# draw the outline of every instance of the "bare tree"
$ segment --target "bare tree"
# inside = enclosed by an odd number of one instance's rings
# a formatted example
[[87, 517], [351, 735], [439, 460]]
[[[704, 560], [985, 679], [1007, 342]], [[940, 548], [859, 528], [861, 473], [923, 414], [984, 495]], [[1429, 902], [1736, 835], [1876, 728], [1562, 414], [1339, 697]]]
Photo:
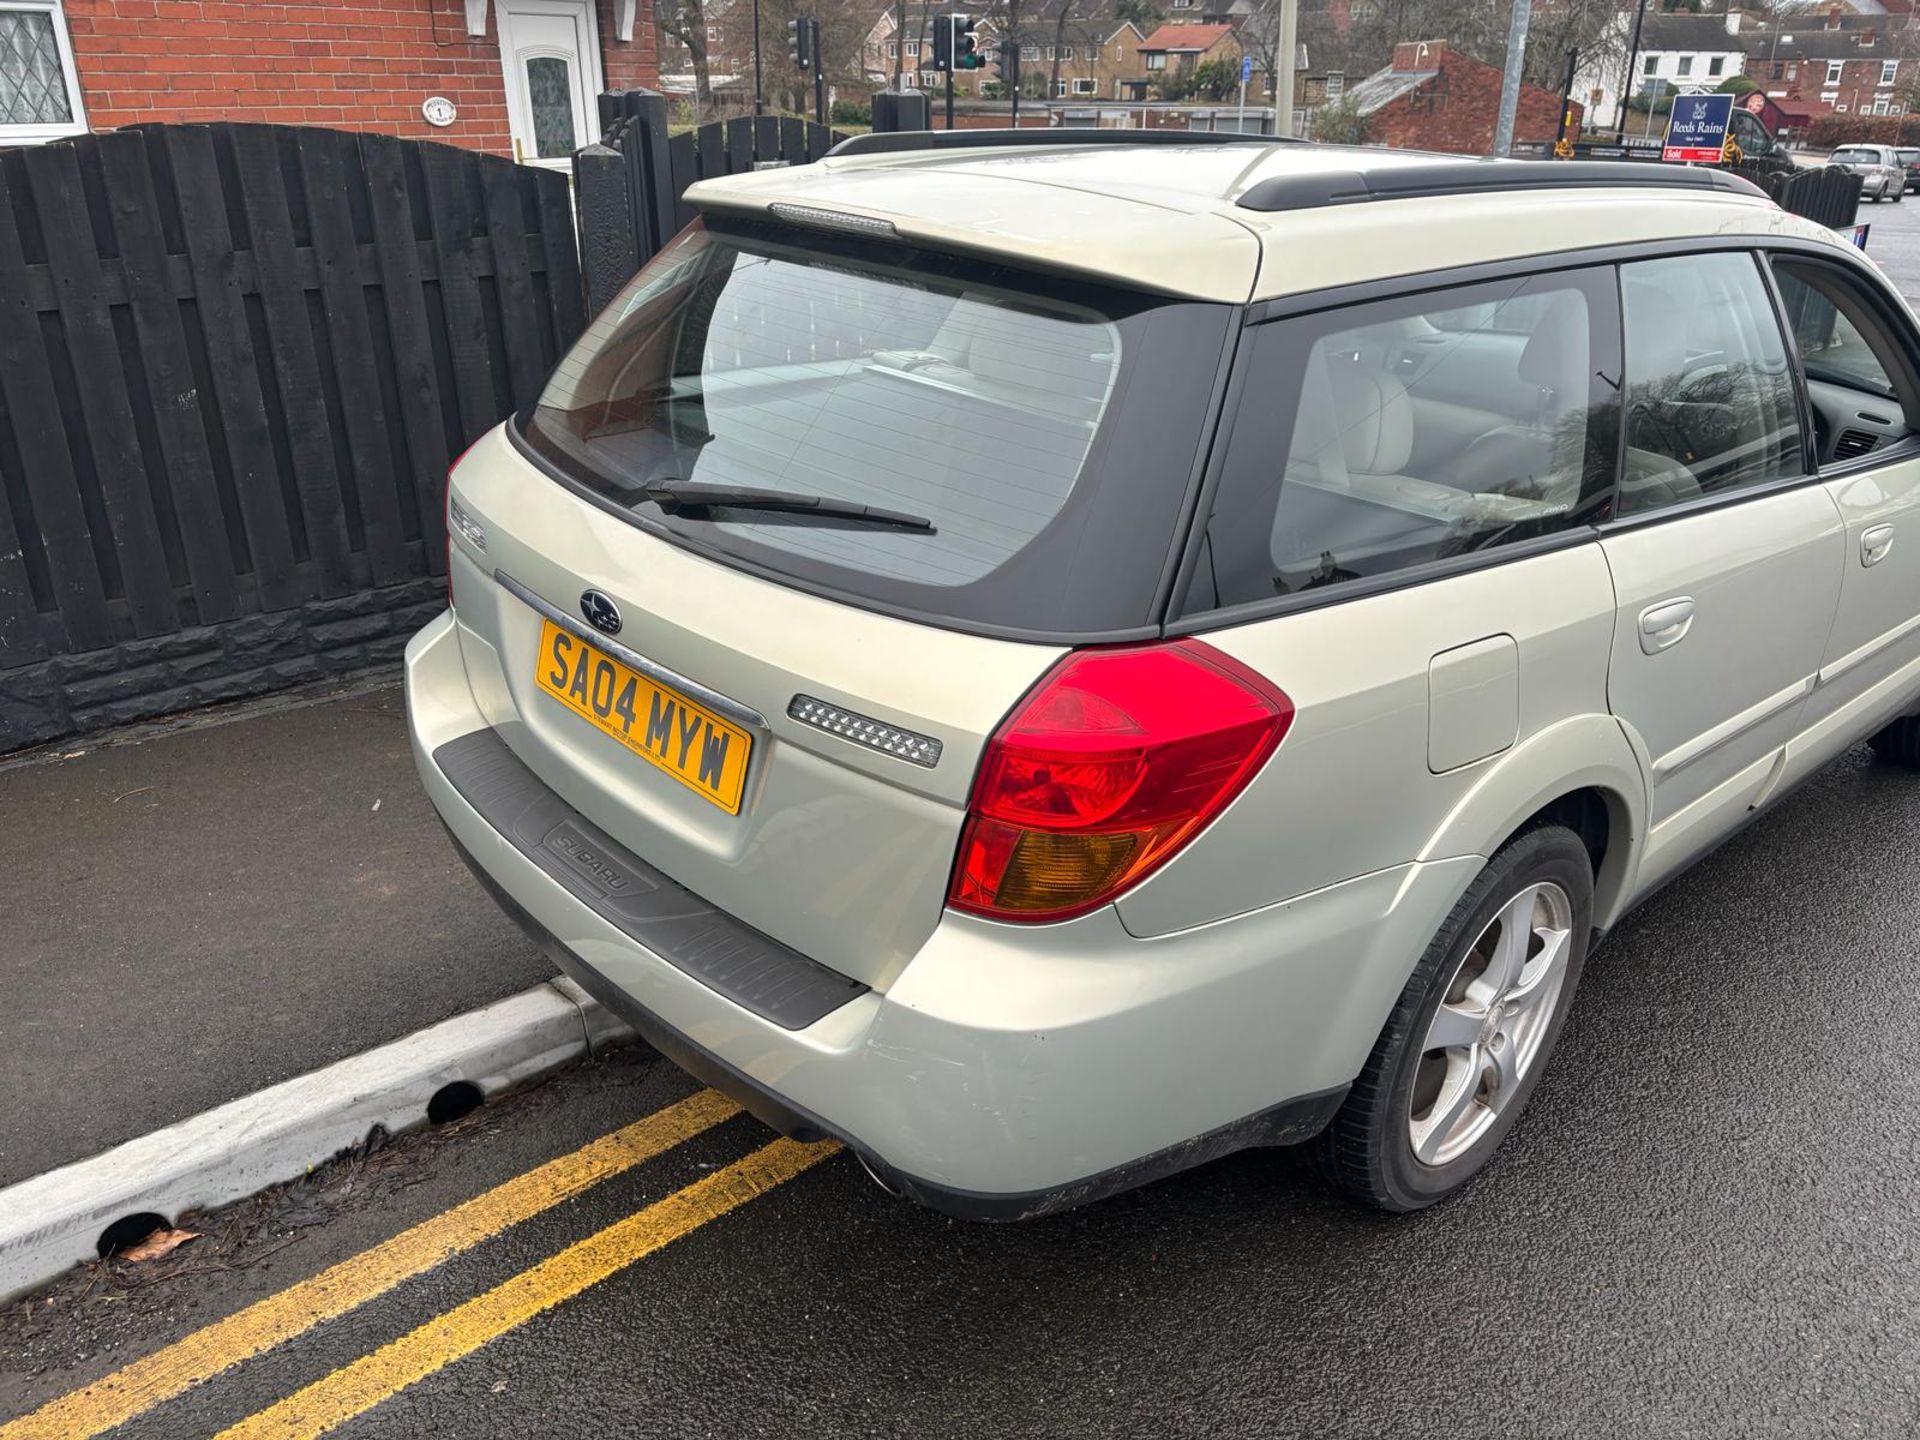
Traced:
[[663, 36], [684, 46], [688, 52], [695, 83], [696, 111], [703, 120], [711, 110], [713, 99], [704, 0], [660, 0], [655, 11], [657, 28]]

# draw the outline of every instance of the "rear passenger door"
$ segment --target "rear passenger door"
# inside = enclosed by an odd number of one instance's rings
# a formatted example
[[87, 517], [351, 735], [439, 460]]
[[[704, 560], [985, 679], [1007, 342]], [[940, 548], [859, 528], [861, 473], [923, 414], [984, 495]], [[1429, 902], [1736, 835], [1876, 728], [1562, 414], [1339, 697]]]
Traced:
[[1911, 325], [1898, 302], [1856, 267], [1783, 252], [1770, 258], [1789, 328], [1804, 372], [1820, 476], [1847, 525], [1839, 608], [1789, 773], [1796, 777], [1829, 758], [1912, 700], [1920, 657], [1920, 377]]
[[1601, 542], [1615, 583], [1617, 610], [1608, 688], [1611, 709], [1627, 728], [1649, 775], [1651, 827], [1641, 869], [1642, 884], [1654, 883], [1728, 831], [1775, 780], [1811, 692], [1838, 603], [1845, 530], [1831, 496], [1808, 476], [1791, 364], [1757, 255], [1727, 250], [1637, 262], [1621, 266], [1624, 331], [1624, 462], [1615, 509]]

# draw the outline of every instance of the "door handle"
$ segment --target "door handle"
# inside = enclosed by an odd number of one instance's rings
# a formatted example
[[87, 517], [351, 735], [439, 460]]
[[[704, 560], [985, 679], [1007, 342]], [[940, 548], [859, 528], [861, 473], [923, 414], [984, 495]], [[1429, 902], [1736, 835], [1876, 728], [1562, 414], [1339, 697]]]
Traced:
[[1683, 640], [1690, 628], [1695, 611], [1695, 603], [1691, 597], [1677, 597], [1648, 606], [1639, 615], [1640, 644], [1644, 653], [1651, 655], [1669, 648]]
[[1861, 562], [1863, 566], [1871, 567], [1887, 556], [1893, 543], [1895, 531], [1892, 524], [1882, 524], [1866, 530], [1861, 537]]

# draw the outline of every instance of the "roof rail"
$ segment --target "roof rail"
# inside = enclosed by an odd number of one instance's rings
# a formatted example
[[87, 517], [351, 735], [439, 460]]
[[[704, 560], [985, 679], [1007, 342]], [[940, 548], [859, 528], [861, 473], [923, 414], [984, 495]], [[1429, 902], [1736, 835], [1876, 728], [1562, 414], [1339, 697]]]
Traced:
[[850, 136], [827, 151], [828, 157], [952, 149], [993, 148], [1014, 146], [1189, 145], [1246, 144], [1266, 145], [1299, 143], [1288, 138], [1228, 132], [1111, 129], [1060, 126], [1056, 127], [958, 129], [954, 130], [878, 132]]
[[1625, 161], [1514, 161], [1481, 159], [1401, 166], [1364, 171], [1336, 171], [1276, 176], [1254, 183], [1236, 199], [1238, 207], [1265, 212], [1304, 209], [1381, 200], [1506, 191], [1605, 188], [1668, 188], [1716, 191], [1766, 199], [1765, 193], [1745, 179], [1716, 169], [1658, 165]]

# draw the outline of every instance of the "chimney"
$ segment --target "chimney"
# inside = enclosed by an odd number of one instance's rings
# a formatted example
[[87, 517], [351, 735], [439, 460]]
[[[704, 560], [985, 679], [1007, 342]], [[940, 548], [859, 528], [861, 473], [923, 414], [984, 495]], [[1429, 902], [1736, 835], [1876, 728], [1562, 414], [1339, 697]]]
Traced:
[[1438, 69], [1447, 51], [1447, 43], [1444, 39], [1419, 42], [1403, 42], [1396, 44], [1390, 69], [1397, 72], [1424, 72]]
[[1837, 30], [1841, 28], [1841, 16], [1844, 10], [1840, 4], [1829, 5], [1826, 22], [1824, 28], [1828, 30]]

